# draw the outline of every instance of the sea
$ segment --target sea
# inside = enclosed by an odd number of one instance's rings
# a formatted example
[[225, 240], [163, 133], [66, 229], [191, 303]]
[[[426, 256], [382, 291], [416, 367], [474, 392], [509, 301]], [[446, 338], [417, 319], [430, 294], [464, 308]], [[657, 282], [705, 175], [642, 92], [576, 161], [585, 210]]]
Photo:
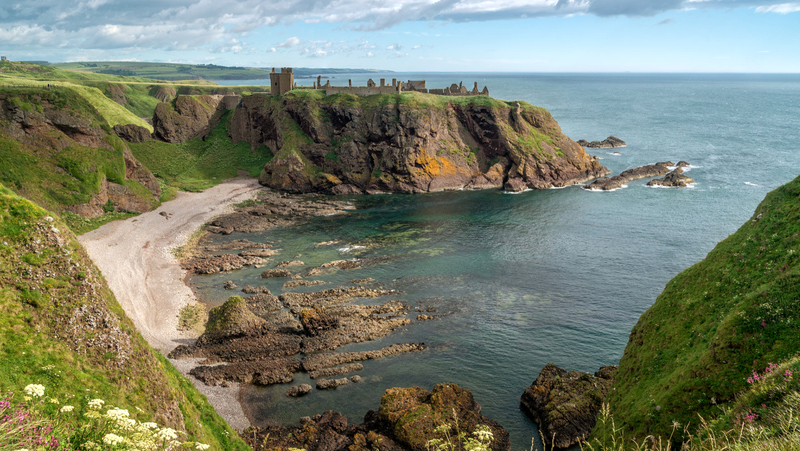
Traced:
[[[387, 388], [418, 386], [428, 389], [439, 383], [455, 383], [471, 391], [485, 414], [509, 430], [514, 451], [541, 447], [537, 427], [519, 407], [519, 398], [549, 361], [567, 369], [589, 372], [620, 361], [632, 327], [675, 275], [699, 261], [721, 241], [747, 221], [765, 194], [800, 175], [800, 75], [700, 74], [409, 73], [330, 75], [333, 85], [365, 85], [368, 79], [426, 80], [429, 89], [461, 82], [470, 89], [475, 81], [497, 99], [526, 101], [548, 109], [571, 139], [601, 140], [613, 134], [628, 144], [617, 149], [587, 149], [615, 174], [630, 168], [666, 160], [690, 162], [687, 174], [697, 182], [685, 189], [646, 187], [647, 179], [629, 182], [625, 188], [609, 192], [590, 192], [578, 186], [510, 194], [495, 190], [341, 197], [356, 208], [345, 214], [317, 218], [291, 227], [222, 238], [275, 242], [282, 251], [272, 261], [301, 260], [310, 266], [345, 258], [390, 256], [385, 263], [319, 277], [327, 284], [292, 291], [312, 291], [344, 285], [353, 279], [371, 278], [401, 292], [388, 297], [355, 301], [374, 304], [396, 299], [441, 317], [432, 321], [414, 322], [380, 341], [348, 345], [337, 352], [377, 349], [393, 343], [426, 342], [427, 350], [363, 362], [362, 382], [330, 390], [315, 390], [301, 399], [284, 396], [288, 385], [243, 388], [243, 403], [259, 425], [296, 423], [300, 417], [332, 409], [342, 412], [353, 423], [360, 423], [366, 411], [379, 409], [381, 396]], [[275, 295], [282, 292], [283, 279], [259, 279], [261, 269], [247, 268], [232, 273], [193, 277], [190, 282], [210, 305], [219, 305], [232, 293], [221, 288], [227, 279], [239, 286], [265, 284]], [[220, 84], [268, 84], [268, 80], [245, 80]], [[304, 373], [298, 373], [293, 384], [314, 382]], [[317, 247], [317, 243], [338, 239], [337, 245]]]

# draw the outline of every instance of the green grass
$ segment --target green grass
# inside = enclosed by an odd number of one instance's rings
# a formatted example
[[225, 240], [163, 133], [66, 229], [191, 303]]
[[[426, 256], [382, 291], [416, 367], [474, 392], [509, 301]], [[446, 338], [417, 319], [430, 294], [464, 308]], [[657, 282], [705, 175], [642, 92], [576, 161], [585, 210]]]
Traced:
[[[129, 409], [134, 418], [143, 421], [152, 420], [178, 429], [185, 426], [190, 439], [209, 444], [216, 450], [249, 449], [213, 410], [202, 395], [163, 358], [151, 349], [126, 317], [99, 272], [64, 223], [56, 216], [0, 186], [0, 390], [19, 392], [28, 384], [44, 384], [47, 396], [58, 399], [62, 404], [79, 403], [86, 398], [103, 398], [107, 404]], [[57, 227], [63, 244], [57, 245], [49, 229]], [[179, 406], [184, 417], [179, 422], [174, 410]], [[47, 214], [55, 218], [53, 222], [43, 220]]]
[[194, 77], [201, 77], [207, 79], [230, 80], [264, 79], [269, 77], [270, 70], [245, 67], [229, 67], [210, 64], [204, 65], [136, 62], [76, 62], [74, 63], [57, 63], [52, 66], [62, 69], [103, 74], [134, 77], [139, 77], [162, 80], [190, 80]]
[[80, 235], [93, 230], [112, 221], [131, 218], [139, 215], [138, 213], [126, 212], [110, 212], [94, 218], [86, 218], [70, 212], [63, 212], [63, 219], [73, 233]]
[[717, 245], [704, 260], [685, 270], [672, 279], [651, 308], [643, 314], [631, 333], [609, 401], [615, 416], [633, 436], [641, 438], [649, 434], [669, 436], [673, 420], [683, 424], [698, 424], [698, 414], [710, 419], [719, 412], [718, 405], [732, 402], [736, 394], [744, 391], [748, 385], [746, 380], [753, 370], [761, 371], [770, 362], [783, 362], [800, 351], [800, 278], [800, 177], [768, 194], [755, 213], [738, 231]]
[[181, 144], [173, 144], [156, 141], [128, 144], [135, 157], [167, 186], [188, 191], [200, 191], [217, 184], [228, 178], [237, 176], [237, 170], [247, 171], [248, 175], [255, 177], [259, 175], [263, 167], [273, 156], [265, 146], [252, 153], [249, 143], [242, 143], [233, 145], [228, 135], [232, 113], [228, 112], [222, 119], [220, 125], [213, 129], [206, 139], [196, 138]]

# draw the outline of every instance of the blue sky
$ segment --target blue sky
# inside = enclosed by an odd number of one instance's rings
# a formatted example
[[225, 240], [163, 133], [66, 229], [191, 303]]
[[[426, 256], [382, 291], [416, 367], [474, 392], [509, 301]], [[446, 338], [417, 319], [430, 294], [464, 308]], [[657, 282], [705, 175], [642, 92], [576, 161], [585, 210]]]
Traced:
[[531, 1], [457, 0], [361, 1], [349, 0], [242, 0], [238, 1], [208, 0], [92, 0], [73, 2], [58, 0], [13, 0], [0, 3], [0, 50], [14, 60], [83, 61], [118, 60], [182, 62], [267, 67], [275, 66], [372, 68], [400, 71], [667, 72], [735, 72], [800, 73], [800, 2], [757, 0], [535, 0]]

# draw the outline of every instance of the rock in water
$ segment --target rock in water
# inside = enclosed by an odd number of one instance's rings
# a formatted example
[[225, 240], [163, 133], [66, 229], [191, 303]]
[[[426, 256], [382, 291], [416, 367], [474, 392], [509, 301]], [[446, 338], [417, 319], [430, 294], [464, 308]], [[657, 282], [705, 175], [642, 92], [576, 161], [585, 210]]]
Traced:
[[309, 336], [315, 336], [325, 331], [338, 327], [339, 323], [338, 318], [333, 317], [320, 307], [319, 306], [315, 306], [312, 308], [303, 309], [300, 314], [300, 320], [303, 327]]
[[655, 179], [648, 182], [647, 186], [683, 187], [685, 187], [689, 184], [694, 183], [693, 179], [683, 174], [683, 170], [679, 167], [660, 179]]
[[595, 141], [589, 142], [586, 140], [578, 140], [577, 143], [583, 147], [594, 148], [609, 148], [622, 147], [626, 146], [626, 143], [620, 139], [614, 136], [610, 136], [602, 141]]
[[386, 390], [381, 400], [381, 405], [378, 413], [380, 420], [390, 427], [397, 442], [415, 451], [427, 451], [427, 441], [440, 437], [433, 432], [435, 428], [445, 423], [454, 424], [454, 412], [457, 417], [460, 430], [470, 435], [478, 425], [488, 425], [492, 431], [494, 439], [490, 446], [493, 451], [505, 451], [510, 449], [509, 435], [499, 423], [480, 414], [481, 407], [474, 399], [471, 392], [456, 385], [444, 383], [434, 386], [431, 393], [419, 387], [403, 388], [393, 388]]
[[298, 397], [303, 396], [307, 394], [313, 390], [312, 386], [308, 384], [302, 384], [300, 385], [291, 387], [286, 391], [286, 396], [291, 397]]
[[606, 366], [601, 368], [593, 375], [582, 372], [565, 370], [549, 362], [542, 370], [532, 385], [527, 388], [521, 398], [521, 405], [532, 417], [538, 425], [547, 444], [556, 448], [565, 448], [575, 445], [586, 438], [596, 423], [598, 414], [613, 381], [616, 366]]

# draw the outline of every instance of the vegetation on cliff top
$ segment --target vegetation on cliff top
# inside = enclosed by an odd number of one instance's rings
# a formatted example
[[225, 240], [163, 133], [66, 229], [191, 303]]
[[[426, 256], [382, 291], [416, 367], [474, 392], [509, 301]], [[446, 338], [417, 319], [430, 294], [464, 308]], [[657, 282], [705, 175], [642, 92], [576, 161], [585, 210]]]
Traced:
[[800, 246], [800, 177], [767, 195], [750, 220], [735, 233], [718, 244], [705, 259], [677, 275], [632, 330], [609, 400], [612, 413], [631, 436], [642, 438], [650, 434], [669, 437], [675, 421], [681, 425], [698, 425], [700, 415], [707, 419], [714, 418], [721, 412], [719, 405], [733, 402], [737, 393], [745, 392], [754, 371], [761, 372], [771, 362], [783, 362], [798, 354], [800, 346]]
[[47, 397], [72, 403], [79, 409], [85, 408], [88, 398], [103, 398], [107, 404], [128, 409], [136, 420], [151, 421], [186, 432], [188, 440], [211, 444], [215, 450], [247, 449], [237, 436], [213, 410], [202, 395], [162, 357], [150, 348], [121, 309], [99, 272], [80, 245], [58, 217], [0, 186], [0, 335], [0, 390], [19, 392], [28, 384], [41, 384], [47, 386]]
[[222, 118], [220, 123], [204, 138], [195, 138], [180, 144], [173, 144], [154, 140], [143, 143], [128, 143], [134, 156], [169, 188], [162, 196], [162, 200], [168, 200], [174, 189], [189, 191], [201, 191], [217, 184], [228, 178], [236, 177], [239, 171], [246, 171], [250, 177], [257, 177], [266, 163], [272, 159], [272, 153], [264, 146], [252, 152], [250, 144], [242, 142], [233, 144], [228, 136], [232, 112], [227, 112]]

